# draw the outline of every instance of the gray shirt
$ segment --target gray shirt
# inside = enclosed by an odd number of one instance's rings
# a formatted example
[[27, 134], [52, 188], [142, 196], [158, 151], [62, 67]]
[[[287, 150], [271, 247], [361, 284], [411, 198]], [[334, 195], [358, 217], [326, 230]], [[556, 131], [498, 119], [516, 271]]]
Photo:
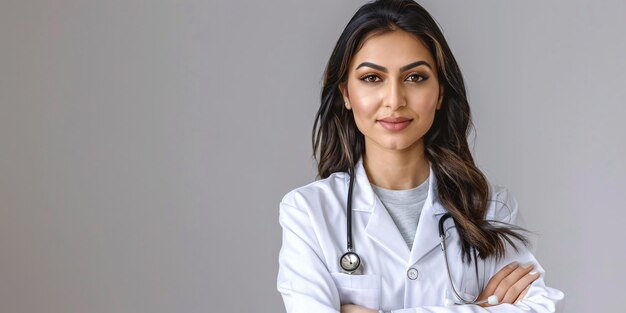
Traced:
[[398, 228], [408, 247], [411, 249], [414, 239], [421, 211], [427, 197], [429, 185], [427, 179], [415, 188], [404, 190], [393, 190], [387, 189], [371, 184], [373, 190], [379, 198], [391, 216], [394, 222]]

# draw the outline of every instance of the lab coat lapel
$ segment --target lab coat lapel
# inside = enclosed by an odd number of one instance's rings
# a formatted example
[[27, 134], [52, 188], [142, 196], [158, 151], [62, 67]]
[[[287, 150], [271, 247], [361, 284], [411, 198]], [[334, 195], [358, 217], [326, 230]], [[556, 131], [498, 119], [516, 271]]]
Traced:
[[413, 264], [417, 262], [425, 255], [440, 244], [440, 240], [438, 226], [439, 219], [446, 211], [438, 200], [436, 186], [436, 179], [431, 165], [429, 177], [429, 185], [428, 194], [423, 207], [418, 224], [413, 244], [410, 255], [409, 264]]
[[402, 263], [406, 263], [409, 258], [409, 249], [393, 220], [386, 209], [380, 201], [378, 197], [375, 196], [375, 203], [372, 214], [367, 225], [365, 230], [369, 237], [371, 238], [379, 244], [391, 254], [398, 258]]
[[[356, 179], [353, 194], [353, 210], [366, 211], [372, 212], [365, 228], [365, 232], [370, 238], [381, 246], [388, 253], [397, 258], [404, 263], [409, 259], [409, 249], [391, 217], [384, 206], [374, 192], [371, 186], [368, 178], [363, 166], [363, 160], [361, 156], [355, 167], [355, 173]], [[356, 241], [355, 245], [359, 244]]]

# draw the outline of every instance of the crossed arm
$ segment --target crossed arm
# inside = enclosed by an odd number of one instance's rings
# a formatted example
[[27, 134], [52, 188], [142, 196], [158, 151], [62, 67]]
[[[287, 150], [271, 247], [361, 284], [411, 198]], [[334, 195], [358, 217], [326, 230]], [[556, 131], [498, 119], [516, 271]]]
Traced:
[[[487, 285], [478, 298], [478, 300], [485, 300], [490, 296], [495, 295], [499, 300], [499, 304], [506, 303], [513, 304], [522, 299], [526, 294], [531, 285], [539, 276], [538, 272], [532, 271], [534, 267], [532, 264], [522, 265], [514, 262], [504, 267], [490, 279]], [[378, 313], [379, 311], [352, 304], [341, 305], [341, 313]], [[480, 305], [484, 307], [492, 306], [486, 303]]]

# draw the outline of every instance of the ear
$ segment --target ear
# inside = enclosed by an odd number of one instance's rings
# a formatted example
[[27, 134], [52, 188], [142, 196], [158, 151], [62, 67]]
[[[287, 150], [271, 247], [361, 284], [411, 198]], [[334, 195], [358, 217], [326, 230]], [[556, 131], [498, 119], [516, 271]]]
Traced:
[[437, 106], [437, 110], [440, 110], [442, 106], [444, 95], [444, 91], [443, 86], [440, 86], [439, 91], [439, 96]]
[[349, 97], [347, 91], [347, 89], [344, 83], [339, 83], [339, 89], [342, 95], [344, 103], [344, 107], [345, 106], [347, 110], [351, 110], [351, 105], [349, 101]]

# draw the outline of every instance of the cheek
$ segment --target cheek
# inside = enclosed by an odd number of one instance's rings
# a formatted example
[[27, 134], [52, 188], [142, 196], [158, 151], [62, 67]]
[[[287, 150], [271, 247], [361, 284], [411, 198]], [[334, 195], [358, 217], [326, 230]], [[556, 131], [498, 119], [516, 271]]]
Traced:
[[437, 106], [439, 94], [437, 89], [433, 89], [429, 90], [425, 90], [421, 92], [417, 93], [411, 95], [409, 101], [415, 109], [416, 111], [421, 112], [426, 112], [435, 111]]
[[380, 100], [375, 96], [370, 94], [360, 93], [351, 94], [351, 103], [352, 109], [357, 119], [363, 119], [373, 117], [376, 113], [380, 106]]

